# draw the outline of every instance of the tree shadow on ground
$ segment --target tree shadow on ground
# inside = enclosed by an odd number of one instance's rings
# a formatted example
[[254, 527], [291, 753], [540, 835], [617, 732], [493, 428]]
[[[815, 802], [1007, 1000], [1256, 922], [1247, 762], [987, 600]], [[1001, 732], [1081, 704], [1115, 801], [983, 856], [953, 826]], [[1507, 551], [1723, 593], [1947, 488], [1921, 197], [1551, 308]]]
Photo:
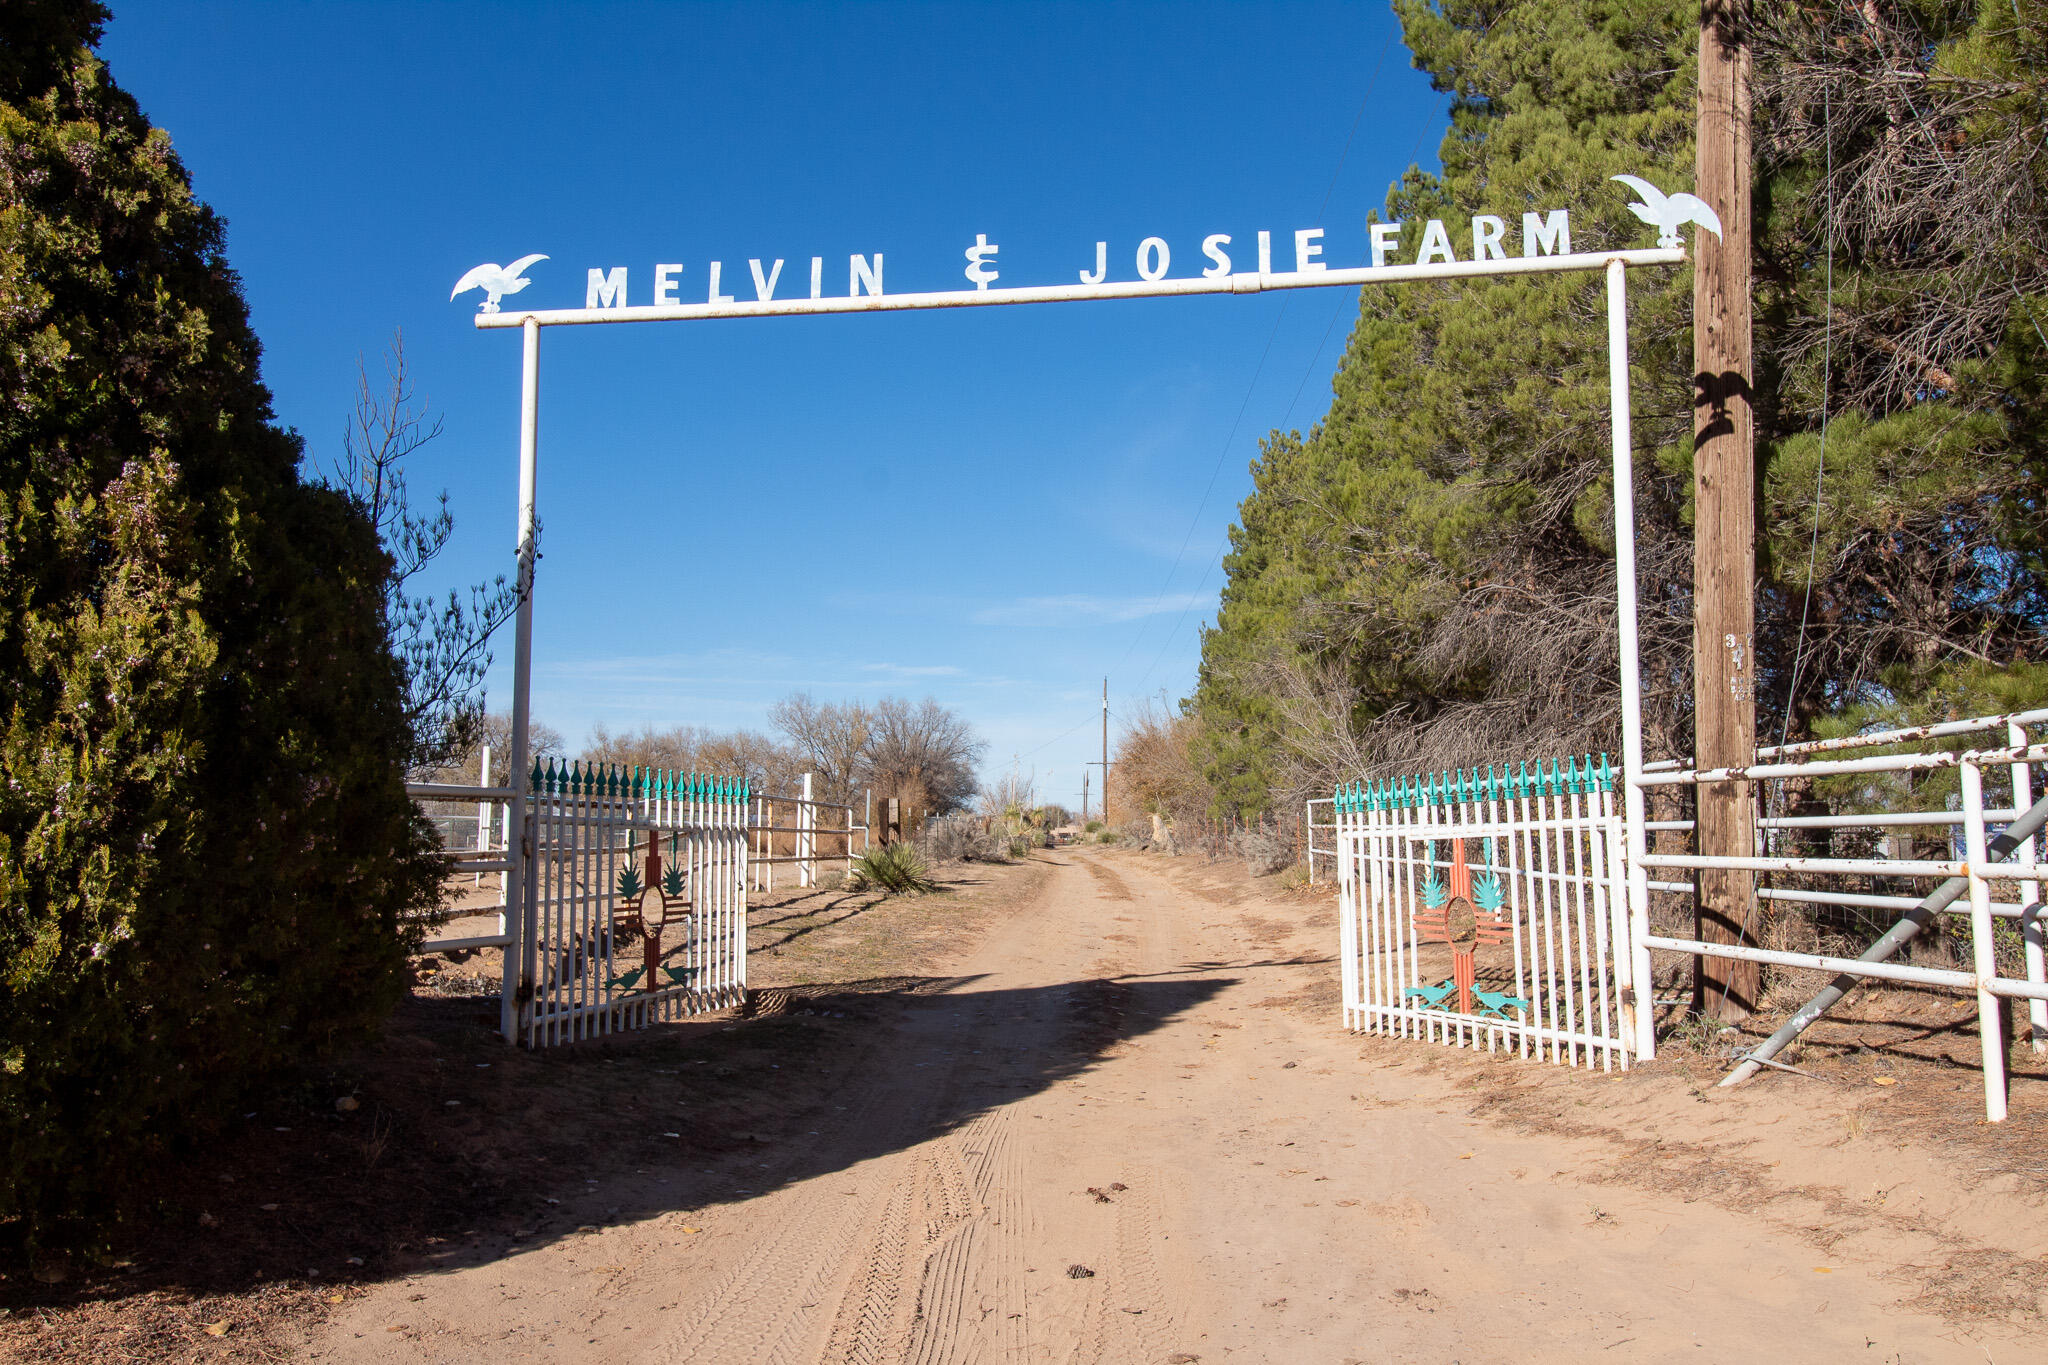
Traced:
[[746, 1200], [955, 1132], [986, 1113], [1087, 1073], [1110, 1048], [1152, 1032], [1234, 983], [1230, 980], [1085, 979], [1034, 988], [987, 990], [976, 977], [891, 977], [780, 989], [760, 1017], [717, 1016], [535, 1052], [505, 1048], [495, 1037], [496, 998], [409, 998], [379, 1044], [331, 1071], [307, 1074], [250, 1106], [241, 1129], [189, 1153], [164, 1173], [157, 1206], [109, 1268], [74, 1267], [63, 1284], [40, 1284], [19, 1273], [0, 1280], [0, 1303], [18, 1313], [154, 1294], [188, 1320], [193, 1299], [344, 1296], [392, 1276], [478, 1265], [603, 1226]]

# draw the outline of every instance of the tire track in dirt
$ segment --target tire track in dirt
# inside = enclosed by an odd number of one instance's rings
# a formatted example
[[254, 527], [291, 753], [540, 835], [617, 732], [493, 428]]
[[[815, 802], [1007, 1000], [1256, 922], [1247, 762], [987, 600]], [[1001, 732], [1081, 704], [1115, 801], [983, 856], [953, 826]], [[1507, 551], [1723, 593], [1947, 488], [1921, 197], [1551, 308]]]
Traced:
[[[823, 1303], [840, 1299], [845, 1268], [866, 1231], [886, 1221], [885, 1207], [900, 1195], [903, 1183], [895, 1170], [906, 1158], [896, 1153], [859, 1163], [840, 1175], [830, 1195], [813, 1182], [788, 1187], [766, 1201], [775, 1206], [768, 1235], [756, 1237], [739, 1265], [704, 1291], [652, 1355], [660, 1360], [757, 1361], [806, 1365], [818, 1356], [814, 1348], [829, 1318], [814, 1311]], [[846, 1125], [885, 1124], [909, 1134], [904, 1115], [891, 1113], [883, 1095], [872, 1093], [866, 1101], [849, 1107]], [[764, 1315], [762, 1305], [777, 1306]]]

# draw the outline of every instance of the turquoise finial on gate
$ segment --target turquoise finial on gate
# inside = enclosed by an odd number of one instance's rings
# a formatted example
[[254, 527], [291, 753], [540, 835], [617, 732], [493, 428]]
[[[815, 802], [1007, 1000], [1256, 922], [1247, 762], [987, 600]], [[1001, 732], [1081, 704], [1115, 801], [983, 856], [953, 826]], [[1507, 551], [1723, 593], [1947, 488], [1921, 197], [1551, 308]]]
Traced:
[[1610, 794], [1613, 790], [1612, 772], [1608, 755], [1604, 753], [1600, 755], [1600, 770], [1598, 778], [1599, 790]]

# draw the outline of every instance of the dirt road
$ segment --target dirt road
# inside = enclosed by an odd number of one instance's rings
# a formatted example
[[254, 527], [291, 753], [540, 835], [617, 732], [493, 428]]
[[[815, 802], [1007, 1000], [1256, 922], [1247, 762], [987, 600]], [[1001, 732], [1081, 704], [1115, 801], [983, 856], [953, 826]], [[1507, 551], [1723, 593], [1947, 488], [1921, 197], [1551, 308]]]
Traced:
[[[828, 1362], [1526, 1361], [1531, 1359], [1976, 1361], [2039, 1358], [2037, 1278], [2023, 1278], [2006, 1312], [1960, 1320], [1918, 1305], [1913, 1258], [1981, 1252], [2041, 1264], [2039, 1208], [2005, 1192], [1892, 1188], [1867, 1210], [1868, 1156], [1822, 1148], [1787, 1106], [1701, 1107], [1678, 1085], [1647, 1091], [1631, 1079], [1582, 1076], [1347, 1036], [1330, 1008], [1299, 1007], [1328, 993], [1332, 935], [1293, 911], [1166, 861], [1101, 850], [1061, 850], [1035, 900], [962, 953], [956, 977], [909, 1002], [860, 1070], [836, 1080], [806, 1130], [690, 1169], [645, 1168], [589, 1187], [586, 1232], [392, 1282], [338, 1313], [309, 1352], [324, 1361], [621, 1360], [727, 1365]], [[1642, 1145], [1623, 1174], [1611, 1132], [1476, 1117], [1470, 1086], [1481, 1072], [1507, 1086], [1550, 1085], [1561, 1113], [1629, 1112], [1628, 1123], [1669, 1124], [1677, 1102], [1761, 1129], [1784, 1150], [1768, 1216], [1705, 1175], [1774, 1171], [1751, 1135], [1714, 1148]], [[1887, 1161], [1914, 1163], [1923, 1155], [1886, 1143]]]

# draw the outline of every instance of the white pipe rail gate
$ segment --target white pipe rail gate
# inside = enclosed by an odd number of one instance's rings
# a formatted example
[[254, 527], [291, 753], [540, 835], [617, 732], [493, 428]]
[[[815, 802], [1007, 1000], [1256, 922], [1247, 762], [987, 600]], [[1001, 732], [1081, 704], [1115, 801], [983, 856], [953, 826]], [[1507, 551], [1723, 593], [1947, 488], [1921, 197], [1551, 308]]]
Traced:
[[[824, 854], [826, 861], [842, 861], [850, 874], [854, 859], [870, 847], [868, 824], [854, 823], [855, 809], [851, 804], [814, 798], [814, 773], [805, 772], [800, 793], [757, 792], [751, 799], [749, 831], [754, 838], [751, 859], [756, 890], [774, 891], [774, 868], [781, 865], [795, 865], [799, 889], [819, 886], [819, 838], [842, 841], [840, 852]], [[775, 853], [777, 835], [788, 836], [789, 854]], [[853, 845], [855, 834], [861, 835], [862, 849], [856, 854]], [[829, 825], [822, 822], [827, 818], [842, 818], [843, 824]], [[776, 823], [794, 817], [795, 825]]]
[[1624, 829], [1614, 801], [1615, 775], [1606, 757], [1495, 769], [1351, 784], [1334, 797], [1340, 916], [1340, 966], [1345, 1023], [1354, 1030], [1607, 1069], [1630, 1064], [1638, 1005], [1623, 876]]
[[[1334, 873], [1337, 850], [1334, 845], [1334, 836], [1338, 827], [1334, 819], [1318, 822], [1316, 816], [1317, 807], [1330, 807], [1334, 810], [1335, 803], [1332, 798], [1312, 798], [1304, 802], [1304, 855], [1307, 861], [1308, 879], [1311, 884], [1317, 883], [1317, 858], [1326, 859]], [[1316, 842], [1318, 833], [1328, 833], [1333, 839], [1332, 846], [1321, 846]]]

